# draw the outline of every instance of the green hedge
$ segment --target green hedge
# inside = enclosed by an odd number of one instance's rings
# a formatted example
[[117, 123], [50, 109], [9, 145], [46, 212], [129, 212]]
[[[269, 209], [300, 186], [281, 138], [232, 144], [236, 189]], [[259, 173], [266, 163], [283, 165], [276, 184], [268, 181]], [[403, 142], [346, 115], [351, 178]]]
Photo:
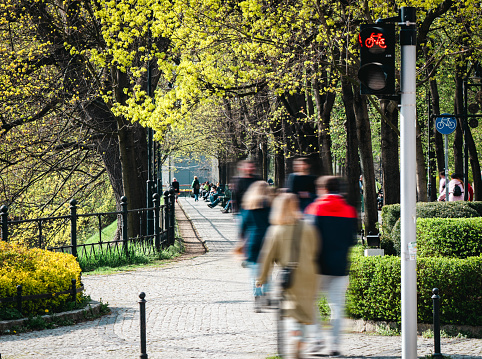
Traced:
[[[441, 297], [440, 308], [441, 324], [479, 325], [482, 321], [482, 262], [482, 257], [470, 257], [466, 259], [450, 258], [417, 258], [418, 323], [431, 323], [433, 319], [432, 314], [432, 288], [439, 288]], [[347, 299], [347, 312], [350, 317], [368, 320], [377, 320], [401, 322], [401, 263], [400, 258], [392, 256], [378, 256], [366, 257], [358, 255], [353, 255]]]
[[[459, 218], [482, 217], [482, 202], [474, 202], [456, 201], [454, 202], [418, 202], [416, 205], [416, 214], [417, 218]], [[392, 205], [387, 205], [382, 207], [381, 213], [383, 226], [381, 231], [386, 232], [389, 236], [393, 229], [393, 228], [400, 217], [400, 204], [394, 204]]]
[[419, 256], [424, 257], [448, 257], [465, 258], [473, 256], [478, 256], [482, 254], [482, 217], [475, 218], [452, 218], [448, 219], [434, 218], [422, 218], [417, 220], [417, 251]]
[[[416, 211], [417, 221], [421, 218], [468, 218], [481, 216], [477, 209], [482, 209], [482, 202], [471, 202], [458, 201], [454, 202], [420, 202], [416, 204]], [[395, 254], [400, 255], [400, 204], [383, 206], [382, 211], [381, 247], [385, 249], [385, 254]]]

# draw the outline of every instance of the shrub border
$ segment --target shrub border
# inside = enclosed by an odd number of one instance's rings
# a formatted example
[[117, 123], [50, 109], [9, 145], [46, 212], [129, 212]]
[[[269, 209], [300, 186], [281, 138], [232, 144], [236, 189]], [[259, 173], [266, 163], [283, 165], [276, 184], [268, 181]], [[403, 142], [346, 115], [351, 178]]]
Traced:
[[[90, 301], [85, 308], [78, 309], [70, 311], [60, 313], [56, 313], [40, 316], [45, 322], [49, 323], [55, 320], [71, 320], [75, 322], [79, 322], [93, 316], [98, 316], [101, 312], [104, 305], [100, 302], [94, 301]], [[26, 322], [30, 321], [30, 318], [20, 318], [22, 319], [17, 319], [5, 321], [0, 321], [0, 335], [7, 334], [6, 331], [16, 327], [20, 327], [24, 326]]]

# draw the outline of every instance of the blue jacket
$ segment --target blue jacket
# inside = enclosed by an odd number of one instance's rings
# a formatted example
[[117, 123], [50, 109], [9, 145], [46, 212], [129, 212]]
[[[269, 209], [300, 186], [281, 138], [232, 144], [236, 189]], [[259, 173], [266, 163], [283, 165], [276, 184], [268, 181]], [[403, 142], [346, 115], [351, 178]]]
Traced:
[[270, 208], [268, 207], [252, 210], [241, 210], [241, 231], [246, 239], [246, 260], [249, 262], [257, 262], [263, 243], [264, 238], [266, 231], [269, 226], [269, 218]]

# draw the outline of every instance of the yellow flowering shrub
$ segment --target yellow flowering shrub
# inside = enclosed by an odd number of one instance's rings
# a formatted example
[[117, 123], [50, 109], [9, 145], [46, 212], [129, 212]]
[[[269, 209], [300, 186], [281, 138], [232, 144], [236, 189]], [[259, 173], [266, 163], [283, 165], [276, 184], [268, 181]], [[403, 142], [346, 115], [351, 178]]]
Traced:
[[[43, 313], [58, 307], [70, 299], [68, 294], [60, 295], [55, 295], [55, 293], [71, 289], [71, 280], [76, 279], [76, 286], [81, 287], [81, 269], [74, 256], [64, 253], [56, 253], [40, 249], [30, 249], [16, 244], [0, 241], [0, 298], [15, 296], [17, 292], [16, 285], [22, 285], [22, 296], [53, 293], [52, 298], [22, 302], [22, 312], [25, 316]], [[12, 303], [0, 303], [0, 308], [16, 308], [16, 302]], [[77, 300], [81, 297], [82, 293], [78, 293]]]

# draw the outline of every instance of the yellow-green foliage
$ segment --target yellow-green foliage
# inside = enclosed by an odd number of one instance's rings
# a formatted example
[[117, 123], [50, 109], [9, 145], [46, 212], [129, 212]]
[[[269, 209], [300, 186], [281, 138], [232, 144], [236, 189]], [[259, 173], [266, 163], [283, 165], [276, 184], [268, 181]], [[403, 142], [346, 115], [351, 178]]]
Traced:
[[[77, 283], [77, 287], [81, 287], [81, 268], [73, 255], [62, 253], [56, 253], [39, 249], [27, 249], [21, 246], [0, 241], [0, 298], [16, 296], [16, 285], [22, 285], [22, 295], [32, 295], [61, 292], [67, 290], [71, 287], [71, 280], [76, 279]], [[69, 295], [53, 295], [51, 299], [46, 299], [31, 301], [26, 301], [22, 303], [22, 311], [24, 315], [31, 314], [36, 314], [48, 312], [53, 308], [60, 306], [64, 302], [68, 300]], [[16, 303], [2, 303], [0, 306], [6, 306], [15, 308]]]

